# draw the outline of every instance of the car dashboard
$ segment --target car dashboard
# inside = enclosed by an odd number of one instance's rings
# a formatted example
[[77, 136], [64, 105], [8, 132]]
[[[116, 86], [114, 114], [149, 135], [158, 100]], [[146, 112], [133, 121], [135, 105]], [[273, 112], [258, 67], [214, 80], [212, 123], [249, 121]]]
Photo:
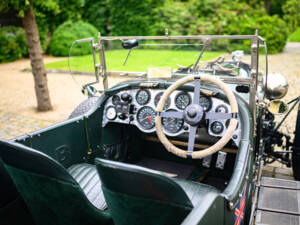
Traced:
[[[157, 89], [139, 88], [141, 89], [136, 89], [124, 90], [108, 98], [105, 104], [102, 125], [104, 127], [110, 123], [126, 124], [135, 126], [142, 132], [146, 134], [156, 133], [155, 124], [156, 108], [159, 101], [165, 90]], [[183, 111], [187, 106], [193, 102], [193, 92], [175, 90], [169, 97], [164, 107], [164, 111]], [[185, 137], [189, 132], [190, 126], [181, 119], [175, 118], [162, 118], [163, 131], [167, 136], [174, 137]], [[200, 122], [202, 123], [198, 126], [201, 128], [198, 132], [207, 132], [209, 136], [216, 137], [222, 137], [226, 131], [229, 123], [229, 119], [211, 119]], [[200, 100], [200, 104], [203, 108], [205, 112], [213, 112], [230, 113], [230, 105], [222, 99], [201, 93]], [[234, 144], [238, 147], [241, 136], [241, 130], [240, 121], [238, 117], [238, 125], [234, 133], [231, 138]]]

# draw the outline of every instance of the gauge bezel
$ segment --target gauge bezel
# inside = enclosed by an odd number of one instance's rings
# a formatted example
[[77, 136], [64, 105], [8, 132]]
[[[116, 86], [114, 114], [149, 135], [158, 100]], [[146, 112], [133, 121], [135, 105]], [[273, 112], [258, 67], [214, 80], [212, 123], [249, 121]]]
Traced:
[[[210, 128], [213, 133], [218, 135], [222, 133], [223, 132], [225, 128], [223, 123], [219, 121], [215, 121], [212, 123], [210, 124]], [[220, 132], [215, 132], [212, 127], [213, 127], [213, 124], [216, 123], [220, 123], [222, 126], [222, 128]]]
[[226, 105], [222, 104], [218, 105], [215, 109], [215, 112], [218, 113], [218, 111], [217, 110], [222, 107], [226, 108], [225, 109], [225, 113], [228, 113], [228, 107]]
[[[139, 109], [136, 114], [137, 125], [138, 124], [143, 130], [147, 130], [148, 131], [154, 128], [155, 126], [155, 122], [154, 124], [155, 118], [155, 111], [152, 107], [148, 106], [144, 106], [140, 108]], [[144, 127], [140, 121], [139, 118], [139, 113], [146, 108], [150, 108], [153, 112], [154, 115], [152, 120], [153, 122], [153, 126], [149, 128]]]
[[[181, 132], [179, 131], [183, 128], [184, 122], [184, 120], [183, 119], [175, 118], [177, 121], [176, 123], [178, 123], [178, 121], [182, 121], [180, 128], [178, 129], [174, 132], [175, 131], [171, 131], [167, 129], [166, 128], [164, 122], [165, 119], [169, 119], [170, 118], [163, 117], [162, 120], [162, 124], [163, 128], [166, 133], [177, 134], [175, 133]], [[178, 110], [174, 109], [169, 109], [167, 110], [165, 111], [167, 112], [171, 112], [169, 111], [178, 112]]]
[[[139, 89], [136, 94], [135, 97], [136, 102], [140, 105], [144, 105], [148, 104], [151, 99], [151, 94], [149, 90], [147, 89]], [[139, 94], [141, 91], [145, 91], [147, 93], [148, 97], [147, 101], [145, 103], [141, 104], [138, 100], [138, 98], [137, 98]]]
[[[192, 99], [189, 93], [185, 91], [182, 91], [177, 94], [176, 95], [174, 99], [174, 103], [176, 107], [180, 110], [184, 110], [186, 107], [192, 103]], [[178, 107], [177, 100], [180, 95], [184, 95], [188, 96], [189, 100], [189, 104], [184, 108], [182, 108]]]
[[117, 102], [115, 102], [114, 98], [118, 97], [119, 99], [119, 103], [121, 100], [121, 99], [119, 95], [114, 95], [112, 96], [112, 100], [111, 100], [113, 105], [117, 105]]
[[[117, 117], [117, 112], [115, 107], [113, 106], [108, 106], [106, 109], [105, 113], [105, 117], [109, 120], [112, 121], [110, 120], [115, 120]], [[115, 117], [110, 119], [109, 117], [108, 119], [107, 113], [110, 108], [113, 108], [115, 111]]]
[[[171, 100], [170, 96], [169, 96], [166, 102], [166, 105], [164, 106], [164, 110], [168, 109], [171, 105]], [[154, 98], [154, 106], [157, 107], [158, 103], [158, 101], [156, 104], [156, 99], [158, 95], [161, 95], [162, 96], [164, 92], [162, 91], [161, 91], [157, 93]]]
[[204, 98], [206, 98], [209, 102], [209, 106], [205, 111], [204, 109], [205, 108], [200, 105], [200, 99], [199, 100], [199, 105], [202, 107], [204, 112], [207, 112], [211, 110], [213, 105], [213, 103], [211, 97], [209, 97], [205, 95], [201, 95], [200, 98]]

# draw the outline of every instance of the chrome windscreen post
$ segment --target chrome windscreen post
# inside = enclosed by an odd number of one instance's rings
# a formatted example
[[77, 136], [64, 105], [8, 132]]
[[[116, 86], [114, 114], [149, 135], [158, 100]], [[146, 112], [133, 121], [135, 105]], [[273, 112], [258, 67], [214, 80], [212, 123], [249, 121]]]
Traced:
[[256, 29], [255, 34], [252, 39], [251, 48], [251, 79], [252, 79], [250, 95], [250, 100], [249, 104], [251, 112], [252, 112], [254, 124], [253, 122], [253, 130], [254, 134], [256, 133], [255, 129], [256, 125], [256, 97], [258, 78], [258, 72], [259, 48], [259, 44], [258, 29]]
[[103, 40], [99, 31], [98, 36], [98, 49], [99, 53], [100, 67], [100, 75], [102, 76], [103, 80], [103, 87], [105, 91], [108, 87], [107, 73], [105, 57], [104, 48]]

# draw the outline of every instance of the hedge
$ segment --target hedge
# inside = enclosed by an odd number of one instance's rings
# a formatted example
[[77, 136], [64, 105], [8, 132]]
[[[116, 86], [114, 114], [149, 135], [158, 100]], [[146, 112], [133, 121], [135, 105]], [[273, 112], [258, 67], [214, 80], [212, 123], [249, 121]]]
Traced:
[[[92, 37], [96, 38], [98, 31], [94, 26], [88, 23], [81, 21], [75, 22], [71, 21], [67, 21], [59, 26], [54, 32], [50, 43], [49, 50], [50, 54], [57, 56], [68, 56], [70, 48], [72, 44], [75, 40]], [[85, 55], [91, 53], [91, 48], [90, 43], [79, 43], [73, 45], [71, 53], [72, 56]]]
[[20, 58], [28, 55], [28, 53], [26, 45], [26, 38], [25, 33], [23, 28], [16, 27], [12, 26], [8, 26], [0, 29], [0, 62], [6, 62], [13, 61]]

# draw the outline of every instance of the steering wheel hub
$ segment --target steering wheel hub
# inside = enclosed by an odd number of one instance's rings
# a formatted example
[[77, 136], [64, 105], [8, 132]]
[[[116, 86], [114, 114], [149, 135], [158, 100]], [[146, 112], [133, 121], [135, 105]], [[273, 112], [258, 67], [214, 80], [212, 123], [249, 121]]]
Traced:
[[203, 109], [200, 105], [194, 104], [188, 105], [184, 112], [184, 118], [185, 122], [191, 125], [195, 125], [199, 123], [203, 118], [204, 112], [203, 113]]

